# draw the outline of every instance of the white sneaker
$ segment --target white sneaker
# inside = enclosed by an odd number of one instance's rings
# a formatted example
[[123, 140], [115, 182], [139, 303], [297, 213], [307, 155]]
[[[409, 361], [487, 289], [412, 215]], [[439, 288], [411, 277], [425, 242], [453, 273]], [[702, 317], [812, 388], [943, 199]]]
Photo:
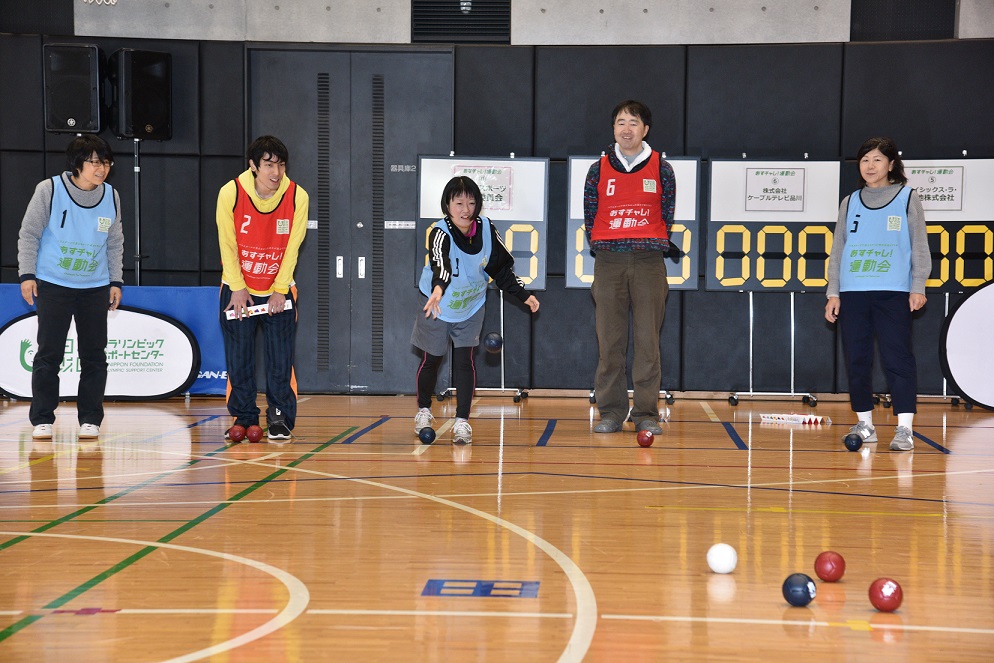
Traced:
[[472, 441], [472, 429], [468, 421], [464, 419], [457, 419], [453, 427], [453, 441], [457, 444], [470, 444]]
[[434, 418], [429, 408], [420, 408], [415, 417], [414, 431], [418, 435], [423, 428], [433, 427]]
[[851, 427], [849, 433], [858, 435], [862, 438], [863, 442], [870, 443], [879, 441], [878, 440], [874, 426], [872, 427], [864, 422], [860, 421], [855, 425]]
[[99, 426], [92, 424], [82, 424], [79, 429], [78, 438], [84, 439], [95, 438], [99, 437], [100, 433]]
[[53, 424], [39, 424], [34, 427], [32, 435], [32, 438], [37, 439], [49, 439], [53, 437]]
[[909, 428], [902, 426], [897, 426], [895, 435], [888, 448], [893, 451], [908, 451], [913, 450], [914, 444], [912, 436], [912, 432]]

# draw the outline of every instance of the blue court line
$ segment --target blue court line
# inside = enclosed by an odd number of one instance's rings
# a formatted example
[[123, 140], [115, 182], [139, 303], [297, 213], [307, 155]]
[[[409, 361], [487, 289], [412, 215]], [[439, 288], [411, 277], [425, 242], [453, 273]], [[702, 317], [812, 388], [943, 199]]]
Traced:
[[350, 444], [368, 432], [390, 420], [391, 417], [387, 415], [382, 415], [379, 420], [368, 426], [356, 432], [341, 442], [341, 444]]
[[722, 424], [729, 436], [735, 444], [739, 450], [747, 450], [748, 446], [744, 442], [735, 430], [732, 424], [727, 422], [722, 422]]
[[952, 452], [950, 450], [928, 438], [918, 432], [914, 432], [913, 436], [918, 438], [939, 451], [945, 454], [949, 454]]
[[548, 422], [544, 432], [540, 437], [536, 445], [540, 447], [546, 446], [548, 442], [551, 437], [556, 426], [557, 421], [556, 419], [552, 419], [548, 421]]

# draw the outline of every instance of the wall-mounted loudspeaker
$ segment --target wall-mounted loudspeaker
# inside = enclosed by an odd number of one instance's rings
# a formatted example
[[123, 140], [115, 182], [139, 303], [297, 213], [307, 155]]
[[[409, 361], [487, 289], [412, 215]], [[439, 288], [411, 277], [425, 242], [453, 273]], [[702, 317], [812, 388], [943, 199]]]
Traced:
[[110, 77], [113, 84], [112, 129], [117, 137], [156, 140], [168, 140], [172, 138], [171, 69], [171, 55], [167, 53], [126, 49], [121, 49], [112, 55], [110, 63]]
[[44, 97], [45, 127], [47, 131], [73, 133], [99, 133], [101, 129], [101, 56], [98, 46], [90, 44], [45, 44], [43, 48], [44, 66]]

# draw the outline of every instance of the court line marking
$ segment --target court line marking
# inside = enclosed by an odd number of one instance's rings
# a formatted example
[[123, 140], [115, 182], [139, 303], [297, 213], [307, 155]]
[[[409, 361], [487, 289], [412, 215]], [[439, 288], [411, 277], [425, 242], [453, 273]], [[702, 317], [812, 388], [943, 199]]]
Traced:
[[[455, 422], [454, 418], [450, 418], [443, 422], [441, 426], [436, 431], [436, 439], [451, 429]], [[434, 444], [421, 444], [411, 452], [411, 455], [419, 456], [427, 452]]]
[[699, 403], [704, 410], [711, 422], [716, 423], [720, 423], [721, 420], [707, 402], [702, 402]]
[[[555, 613], [499, 611], [413, 610], [334, 609], [306, 609], [303, 613], [307, 615], [376, 616], [419, 616], [467, 617], [536, 618], [570, 619], [575, 615], [571, 613]], [[206, 609], [194, 608], [156, 609], [123, 608], [119, 609], [108, 609], [106, 614], [135, 615], [269, 615], [280, 613], [277, 609]], [[0, 615], [15, 616], [28, 612], [23, 610], [0, 610]]]
[[896, 624], [875, 625], [863, 620], [851, 620], [843, 622], [838, 622], [814, 620], [810, 621], [797, 620], [729, 618], [707, 617], [676, 616], [627, 615], [601, 614], [602, 619], [640, 621], [706, 623], [717, 623], [747, 625], [794, 625], [808, 627], [816, 626], [823, 627], [843, 627], [855, 630], [900, 630], [911, 631], [989, 635], [994, 634], [994, 629], [985, 629], [958, 627], [928, 626]]
[[288, 572], [260, 561], [224, 552], [168, 543], [109, 537], [34, 532], [28, 533], [0, 531], [0, 536], [28, 536], [119, 543], [140, 546], [147, 548], [161, 548], [214, 557], [227, 561], [244, 565], [268, 574], [283, 584], [289, 593], [286, 605], [273, 618], [249, 631], [226, 641], [170, 659], [162, 663], [188, 663], [234, 649], [270, 634], [288, 625], [305, 611], [310, 599], [309, 590], [303, 582]]

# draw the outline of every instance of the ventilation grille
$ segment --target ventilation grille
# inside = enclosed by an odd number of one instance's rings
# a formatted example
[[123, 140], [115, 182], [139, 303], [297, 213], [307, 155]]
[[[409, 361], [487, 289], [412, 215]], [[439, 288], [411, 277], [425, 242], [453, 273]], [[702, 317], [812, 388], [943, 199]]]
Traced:
[[955, 35], [956, 9], [956, 0], [861, 0], [852, 2], [850, 42], [880, 41], [907, 41], [953, 39]]
[[510, 44], [510, 26], [511, 4], [510, 0], [412, 0], [412, 42], [503, 44]]
[[318, 177], [317, 191], [318, 197], [318, 248], [317, 337], [317, 370], [328, 371], [330, 367], [330, 325], [331, 313], [330, 308], [331, 270], [332, 258], [331, 254], [330, 173], [331, 150], [330, 131], [330, 74], [320, 72], [317, 77], [317, 131]]
[[384, 79], [382, 75], [374, 75], [372, 81], [372, 217], [372, 266], [371, 273], [372, 299], [371, 324], [372, 330], [371, 363], [373, 372], [383, 372], [384, 291], [384, 204], [385, 122]]

